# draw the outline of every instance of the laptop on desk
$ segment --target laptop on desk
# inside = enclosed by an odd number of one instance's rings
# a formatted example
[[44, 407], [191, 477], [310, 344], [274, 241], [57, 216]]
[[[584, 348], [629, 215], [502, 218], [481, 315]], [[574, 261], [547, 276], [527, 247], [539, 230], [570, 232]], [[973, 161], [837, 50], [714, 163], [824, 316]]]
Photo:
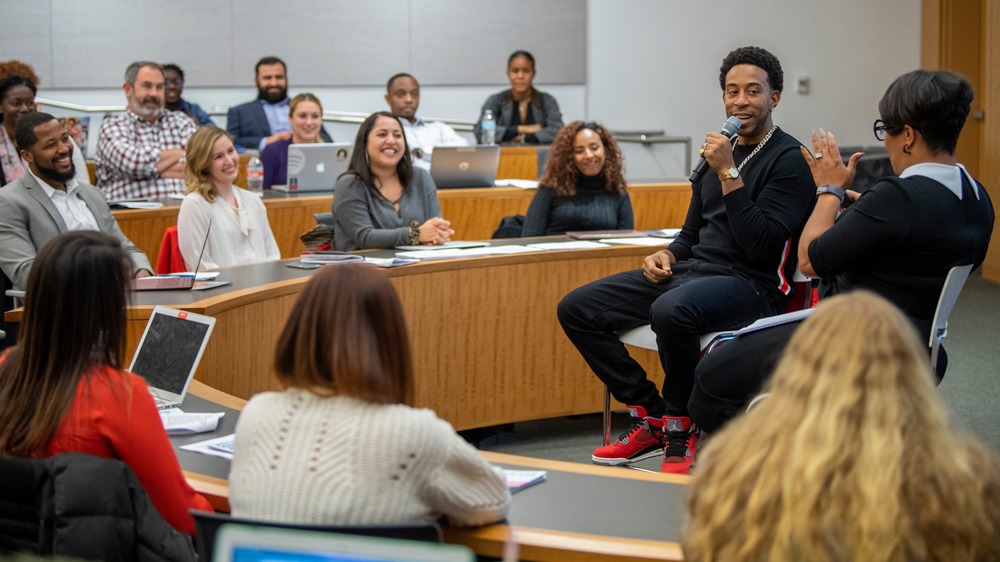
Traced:
[[465, 147], [438, 147], [433, 150], [430, 174], [438, 189], [457, 188], [493, 187], [495, 183], [500, 154], [500, 145], [481, 145]]
[[332, 192], [338, 177], [347, 170], [350, 162], [353, 145], [349, 143], [320, 143], [318, 144], [292, 144], [288, 146], [288, 157], [286, 179], [288, 185], [273, 185], [272, 189], [285, 192]]
[[446, 544], [312, 531], [231, 524], [223, 524], [215, 540], [213, 560], [217, 562], [473, 562], [476, 558], [473, 552], [466, 547]]
[[215, 324], [215, 318], [157, 305], [153, 310], [137, 348], [129, 370], [146, 380], [158, 408], [162, 409], [177, 406], [183, 401], [189, 385], [195, 374]]
[[131, 280], [131, 290], [136, 291], [189, 289], [194, 290], [202, 290], [231, 284], [227, 281], [197, 281], [198, 275], [213, 223], [209, 221], [196, 267], [193, 275], [178, 275], [156, 276], [141, 278], [135, 278]]

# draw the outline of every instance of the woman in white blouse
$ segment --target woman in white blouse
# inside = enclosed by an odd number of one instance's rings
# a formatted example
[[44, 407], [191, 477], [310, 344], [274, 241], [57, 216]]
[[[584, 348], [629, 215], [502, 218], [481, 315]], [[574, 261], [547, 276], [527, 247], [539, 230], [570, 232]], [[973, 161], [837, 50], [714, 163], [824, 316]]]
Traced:
[[260, 197], [234, 185], [239, 169], [239, 157], [234, 147], [231, 136], [224, 130], [215, 126], [204, 126], [197, 130], [187, 142], [185, 176], [188, 193], [182, 202], [178, 218], [178, 235], [180, 250], [188, 270], [193, 271], [198, 267], [198, 259], [210, 225], [211, 229], [200, 265], [202, 270], [280, 259], [280, 253], [270, 228], [265, 208]]

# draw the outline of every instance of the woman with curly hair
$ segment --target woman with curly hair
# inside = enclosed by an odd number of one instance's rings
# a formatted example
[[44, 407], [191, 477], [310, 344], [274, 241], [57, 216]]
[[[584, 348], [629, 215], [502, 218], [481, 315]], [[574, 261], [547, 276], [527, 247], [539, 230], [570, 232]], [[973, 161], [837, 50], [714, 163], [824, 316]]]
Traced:
[[999, 560], [1000, 550], [1000, 460], [984, 445], [953, 427], [937, 391], [925, 349], [908, 319], [885, 299], [865, 290], [825, 300], [793, 336], [768, 386], [769, 396], [757, 407], [713, 437], [701, 453], [687, 502], [688, 519], [682, 537], [686, 561], [779, 560], [894, 562]]
[[575, 121], [561, 129], [553, 142], [539, 189], [529, 206], [521, 236], [537, 236], [563, 233], [576, 230], [601, 230], [632, 229], [634, 225], [633, 213], [624, 178], [623, 158], [613, 135], [599, 123]]

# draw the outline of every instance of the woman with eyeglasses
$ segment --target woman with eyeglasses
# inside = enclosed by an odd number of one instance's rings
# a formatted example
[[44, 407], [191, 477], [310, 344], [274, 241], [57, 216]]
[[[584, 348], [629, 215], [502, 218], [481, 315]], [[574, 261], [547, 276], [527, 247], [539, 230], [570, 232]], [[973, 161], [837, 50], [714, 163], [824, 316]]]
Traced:
[[[977, 268], [985, 258], [994, 222], [994, 212], [987, 192], [955, 158], [955, 148], [973, 98], [973, 88], [965, 78], [952, 72], [917, 70], [899, 77], [889, 86], [879, 104], [880, 118], [874, 124], [875, 136], [883, 142], [897, 177], [882, 178], [861, 195], [849, 190], [861, 152], [853, 154], [845, 166], [832, 133], [822, 130], [812, 135], [812, 152], [801, 148], [818, 187], [816, 205], [802, 232], [798, 248], [799, 268], [808, 276], [821, 279], [820, 298], [861, 288], [873, 291], [901, 309], [925, 342], [929, 341], [936, 305], [948, 271], [954, 266], [972, 264]], [[741, 411], [765, 382], [797, 324], [793, 323], [741, 336], [705, 356], [696, 370], [694, 389], [688, 407], [696, 424], [710, 434]], [[939, 381], [944, 374], [948, 360], [942, 347], [935, 368]]]
[[538, 236], [564, 233], [568, 231], [632, 229], [634, 225], [633, 213], [624, 178], [623, 158], [614, 137], [602, 125], [592, 122], [575, 121], [561, 129], [553, 142], [540, 185], [529, 207], [521, 236]]

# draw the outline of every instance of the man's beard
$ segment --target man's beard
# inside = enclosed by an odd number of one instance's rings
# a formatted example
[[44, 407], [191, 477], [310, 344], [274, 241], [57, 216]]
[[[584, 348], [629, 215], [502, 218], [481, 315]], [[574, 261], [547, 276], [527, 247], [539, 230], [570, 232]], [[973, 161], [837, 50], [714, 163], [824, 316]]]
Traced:
[[[133, 112], [141, 117], [148, 119], [158, 118], [162, 112], [164, 104], [158, 100], [151, 98], [147, 98], [144, 100], [140, 100], [137, 98], [133, 98], [132, 103], [130, 103], [130, 107]], [[154, 109], [144, 104], [148, 101], [153, 101], [159, 103]]]
[[38, 171], [38, 175], [42, 178], [61, 183], [64, 183], [75, 178], [76, 173], [75, 164], [70, 160], [70, 168], [66, 173], [61, 173], [54, 168], [43, 167], [36, 164]]
[[258, 99], [261, 99], [270, 104], [281, 102], [287, 97], [287, 88], [281, 88], [276, 94], [270, 94], [267, 88], [258, 88]]

